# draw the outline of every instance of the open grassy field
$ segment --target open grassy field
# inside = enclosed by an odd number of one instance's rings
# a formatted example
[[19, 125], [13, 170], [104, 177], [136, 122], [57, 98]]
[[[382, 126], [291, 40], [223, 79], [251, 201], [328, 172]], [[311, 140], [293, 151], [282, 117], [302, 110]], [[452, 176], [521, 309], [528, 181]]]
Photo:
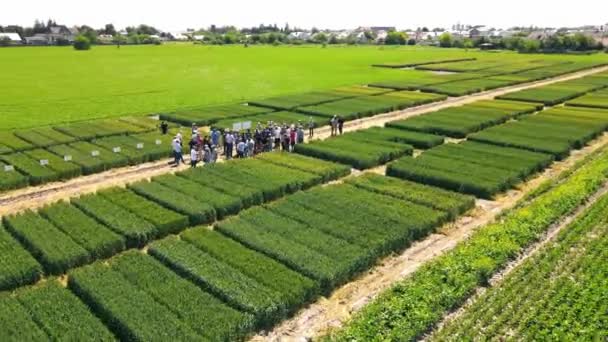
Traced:
[[[119, 49], [112, 46], [98, 47], [86, 52], [78, 52], [69, 47], [49, 47], [4, 49], [0, 50], [0, 74], [4, 75], [0, 87], [0, 130], [30, 127], [96, 118], [169, 111], [195, 106], [228, 103], [266, 98], [272, 96], [391, 80], [414, 79], [431, 71], [372, 68], [373, 63], [421, 63], [429, 61], [463, 58], [476, 58], [481, 61], [507, 58], [515, 63], [533, 63], [540, 56], [487, 52], [415, 47], [375, 47], [315, 46], [285, 47], [253, 46], [246, 48], [239, 46], [205, 46], [185, 44], [168, 44], [161, 46], [124, 46]], [[542, 56], [543, 61], [577, 60], [581, 61], [606, 60], [606, 55], [589, 56]]]

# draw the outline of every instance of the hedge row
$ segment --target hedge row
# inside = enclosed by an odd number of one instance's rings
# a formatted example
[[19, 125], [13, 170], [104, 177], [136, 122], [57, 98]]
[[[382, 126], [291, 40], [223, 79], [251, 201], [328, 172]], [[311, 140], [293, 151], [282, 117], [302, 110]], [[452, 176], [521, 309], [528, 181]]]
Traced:
[[48, 336], [42, 340], [75, 341], [89, 340], [93, 337], [98, 341], [115, 341], [115, 337], [103, 324], [99, 319], [92, 314], [85, 304], [80, 301], [77, 297], [54, 280], [50, 280], [40, 285], [16, 291], [14, 298], [27, 310], [32, 319]]
[[531, 113], [537, 110], [539, 106], [520, 102], [495, 100], [493, 101], [480, 101], [458, 107], [449, 108], [399, 121], [388, 123], [387, 127], [445, 135], [457, 138], [463, 138], [472, 133], [494, 125], [496, 125], [523, 114]]
[[68, 286], [78, 297], [86, 303], [114, 334], [122, 340], [135, 341], [166, 340], [199, 340], [203, 337], [198, 334], [168, 308], [162, 304], [158, 303], [153, 297], [144, 291], [139, 289], [118, 272], [100, 262], [80, 268], [69, 273]]
[[149, 253], [180, 274], [237, 309], [250, 313], [255, 316], [257, 322], [263, 326], [281, 318], [286, 309], [281, 294], [269, 287], [264, 285], [230, 265], [215, 258], [187, 242], [180, 240], [175, 237], [168, 238], [155, 242], [150, 246]]
[[579, 109], [572, 107], [565, 108], [554, 108], [526, 118], [516, 122], [511, 122], [498, 126], [490, 128], [470, 136], [471, 140], [479, 141], [498, 145], [516, 147], [533, 151], [553, 154], [559, 159], [566, 157], [571, 149], [583, 147], [586, 143], [608, 129], [608, 111], [589, 109]]
[[3, 223], [13, 236], [21, 242], [44, 267], [47, 272], [51, 274], [61, 274], [67, 270], [87, 263], [91, 261], [91, 257], [90, 253], [76, 242], [67, 234], [39, 215], [31, 211], [27, 211], [17, 215], [3, 217]]
[[103, 196], [93, 194], [86, 195], [76, 199], [72, 199], [71, 202], [87, 214], [105, 225], [117, 233], [125, 237], [127, 247], [142, 247], [148, 242], [156, 237], [158, 233], [156, 227], [151, 223], [134, 214], [130, 211], [124, 208], [121, 204], [115, 203]]
[[406, 157], [400, 159], [389, 165], [387, 169], [387, 175], [415, 181], [485, 198], [490, 198], [497, 193], [502, 192], [514, 186], [531, 174], [541, 170], [553, 160], [552, 156], [546, 154], [520, 151], [517, 155], [508, 156], [504, 153], [496, 153], [496, 147], [491, 147], [487, 150], [479, 147], [470, 148], [468, 144], [447, 144], [429, 150], [416, 158]]
[[0, 224], [0, 291], [9, 290], [27, 284], [35, 282], [40, 279], [43, 271], [41, 265], [8, 233]]
[[426, 264], [412, 275], [381, 295], [365, 308], [342, 330], [333, 335], [331, 339], [340, 341], [365, 340], [414, 340], [421, 337], [447, 314], [462, 305], [478, 286], [485, 286], [494, 273], [519, 256], [522, 250], [535, 241], [555, 222], [574, 210], [604, 184], [608, 170], [608, 155], [605, 151], [577, 170], [564, 180], [558, 180], [551, 189], [541, 194], [531, 202], [503, 216], [499, 222], [493, 223], [479, 230], [470, 238], [458, 244], [456, 248]]
[[346, 120], [352, 120], [372, 116], [377, 114], [384, 113], [444, 100], [446, 97], [441, 95], [429, 94], [414, 92], [392, 92], [394, 93], [372, 96], [364, 96], [341, 100], [323, 104], [310, 106], [298, 107], [296, 111], [308, 114], [329, 118], [335, 116], [339, 116]]
[[109, 261], [112, 269], [122, 274], [129, 282], [140, 290], [145, 292], [176, 315], [180, 321], [207, 340], [214, 341], [230, 341], [240, 339], [253, 328], [253, 317], [247, 313], [243, 313], [231, 308], [210, 294], [202, 290], [194, 284], [174, 273], [154, 258], [136, 251], [131, 251]]
[[163, 113], [159, 114], [160, 120], [165, 120], [177, 123], [189, 127], [193, 122], [200, 126], [207, 126], [223, 119], [250, 116], [265, 113], [272, 111], [266, 108], [261, 108], [253, 106], [249, 106], [240, 104], [234, 104], [230, 105], [226, 105], [205, 107], [195, 108], [168, 113]]

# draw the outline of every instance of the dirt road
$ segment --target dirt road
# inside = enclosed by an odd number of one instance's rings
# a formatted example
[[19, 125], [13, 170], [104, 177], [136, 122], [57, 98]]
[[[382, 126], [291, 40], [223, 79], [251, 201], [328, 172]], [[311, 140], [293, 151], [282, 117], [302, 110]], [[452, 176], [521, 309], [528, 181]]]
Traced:
[[[64, 182], [51, 183], [40, 186], [16, 190], [0, 195], [0, 216], [9, 214], [28, 209], [33, 209], [64, 199], [92, 192], [97, 190], [114, 186], [120, 186], [162, 174], [174, 172], [180, 169], [167, 165], [167, 161], [143, 164], [136, 166], [116, 169], [97, 174], [81, 177]], [[541, 81], [524, 84], [456, 98], [450, 98], [444, 101], [361, 119], [345, 123], [344, 131], [348, 132], [376, 126], [381, 126], [390, 121], [399, 120], [449, 107], [457, 106], [485, 99], [491, 99], [497, 96], [521, 90], [545, 85], [567, 80], [578, 78], [608, 70], [608, 66], [578, 72]], [[314, 140], [330, 138], [330, 126], [317, 129]]]

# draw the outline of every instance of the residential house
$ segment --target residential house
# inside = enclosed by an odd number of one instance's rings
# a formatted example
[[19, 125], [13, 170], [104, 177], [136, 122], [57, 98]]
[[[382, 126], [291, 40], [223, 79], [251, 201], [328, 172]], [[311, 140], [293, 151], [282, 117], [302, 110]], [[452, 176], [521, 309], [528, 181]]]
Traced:
[[78, 29], [74, 27], [75, 28], [68, 28], [63, 25], [50, 27], [48, 33], [38, 33], [31, 37], [25, 37], [27, 45], [55, 45], [59, 43], [65, 42], [72, 43], [78, 34]]
[[114, 38], [112, 35], [108, 34], [99, 34], [97, 37], [97, 42], [101, 44], [112, 44], [114, 39]]
[[312, 34], [308, 32], [304, 31], [297, 31], [295, 32], [291, 32], [288, 36], [289, 39], [294, 40], [307, 40], [311, 38], [312, 36]]
[[23, 44], [23, 41], [21, 37], [18, 33], [0, 33], [0, 40], [7, 39], [7, 37], [9, 41], [9, 45], [19, 45]]

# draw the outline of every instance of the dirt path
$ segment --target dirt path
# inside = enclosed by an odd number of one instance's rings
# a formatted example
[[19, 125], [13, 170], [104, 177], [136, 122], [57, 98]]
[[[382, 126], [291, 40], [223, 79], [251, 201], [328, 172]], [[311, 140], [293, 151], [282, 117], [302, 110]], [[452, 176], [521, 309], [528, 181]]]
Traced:
[[274, 328], [271, 332], [263, 332], [253, 337], [251, 341], [275, 341], [306, 340], [322, 334], [332, 328], [339, 327], [357, 311], [387, 288], [411, 274], [424, 263], [446, 252], [468, 237], [478, 228], [490, 223], [503, 211], [513, 207], [529, 192], [542, 184], [546, 180], [555, 179], [564, 171], [594, 152], [608, 144], [608, 134], [604, 134], [582, 150], [574, 151], [570, 157], [554, 164], [538, 176], [522, 184], [516, 189], [510, 191], [493, 201], [477, 200], [476, 207], [468, 216], [462, 217], [455, 222], [446, 225], [422, 241], [417, 242], [400, 254], [387, 257], [371, 270], [333, 292], [329, 298], [323, 297], [298, 313], [291, 319]]
[[[489, 282], [491, 287], [495, 287], [500, 286], [504, 279], [514, 270], [528, 259], [537, 253], [543, 247], [554, 240], [560, 232], [577, 219], [581, 217], [581, 214], [595, 204], [596, 200], [608, 192], [608, 184], [604, 184], [604, 186], [588, 199], [584, 204], [580, 206], [572, 213], [558, 222], [555, 222], [539, 240], [539, 241], [530, 246], [516, 259], [512, 261], [499, 272], [492, 277]], [[428, 334], [421, 339], [421, 341], [427, 341], [432, 337], [433, 333], [439, 330], [451, 321], [456, 319], [460, 316], [477, 301], [484, 292], [488, 290], [488, 287], [480, 287], [476, 289], [475, 294], [468, 299], [465, 303], [456, 310], [446, 315], [438, 325]]]
[[[168, 165], [166, 161], [143, 164], [137, 166], [115, 169], [101, 173], [77, 178], [64, 182], [51, 183], [35, 187], [30, 187], [9, 192], [0, 195], [0, 216], [17, 212], [27, 209], [34, 209], [57, 201], [92, 192], [105, 188], [123, 185], [163, 174], [177, 171], [187, 167], [175, 168]], [[345, 123], [344, 132], [354, 131], [375, 126], [381, 126], [390, 121], [399, 120], [449, 107], [457, 106], [481, 100], [490, 99], [500, 95], [517, 91], [582, 77], [608, 70], [608, 66], [605, 66], [544, 80], [480, 93], [462, 97], [448, 99], [444, 101], [411, 108], [405, 110], [382, 114]], [[316, 130], [314, 140], [330, 138], [331, 128], [327, 126]]]

